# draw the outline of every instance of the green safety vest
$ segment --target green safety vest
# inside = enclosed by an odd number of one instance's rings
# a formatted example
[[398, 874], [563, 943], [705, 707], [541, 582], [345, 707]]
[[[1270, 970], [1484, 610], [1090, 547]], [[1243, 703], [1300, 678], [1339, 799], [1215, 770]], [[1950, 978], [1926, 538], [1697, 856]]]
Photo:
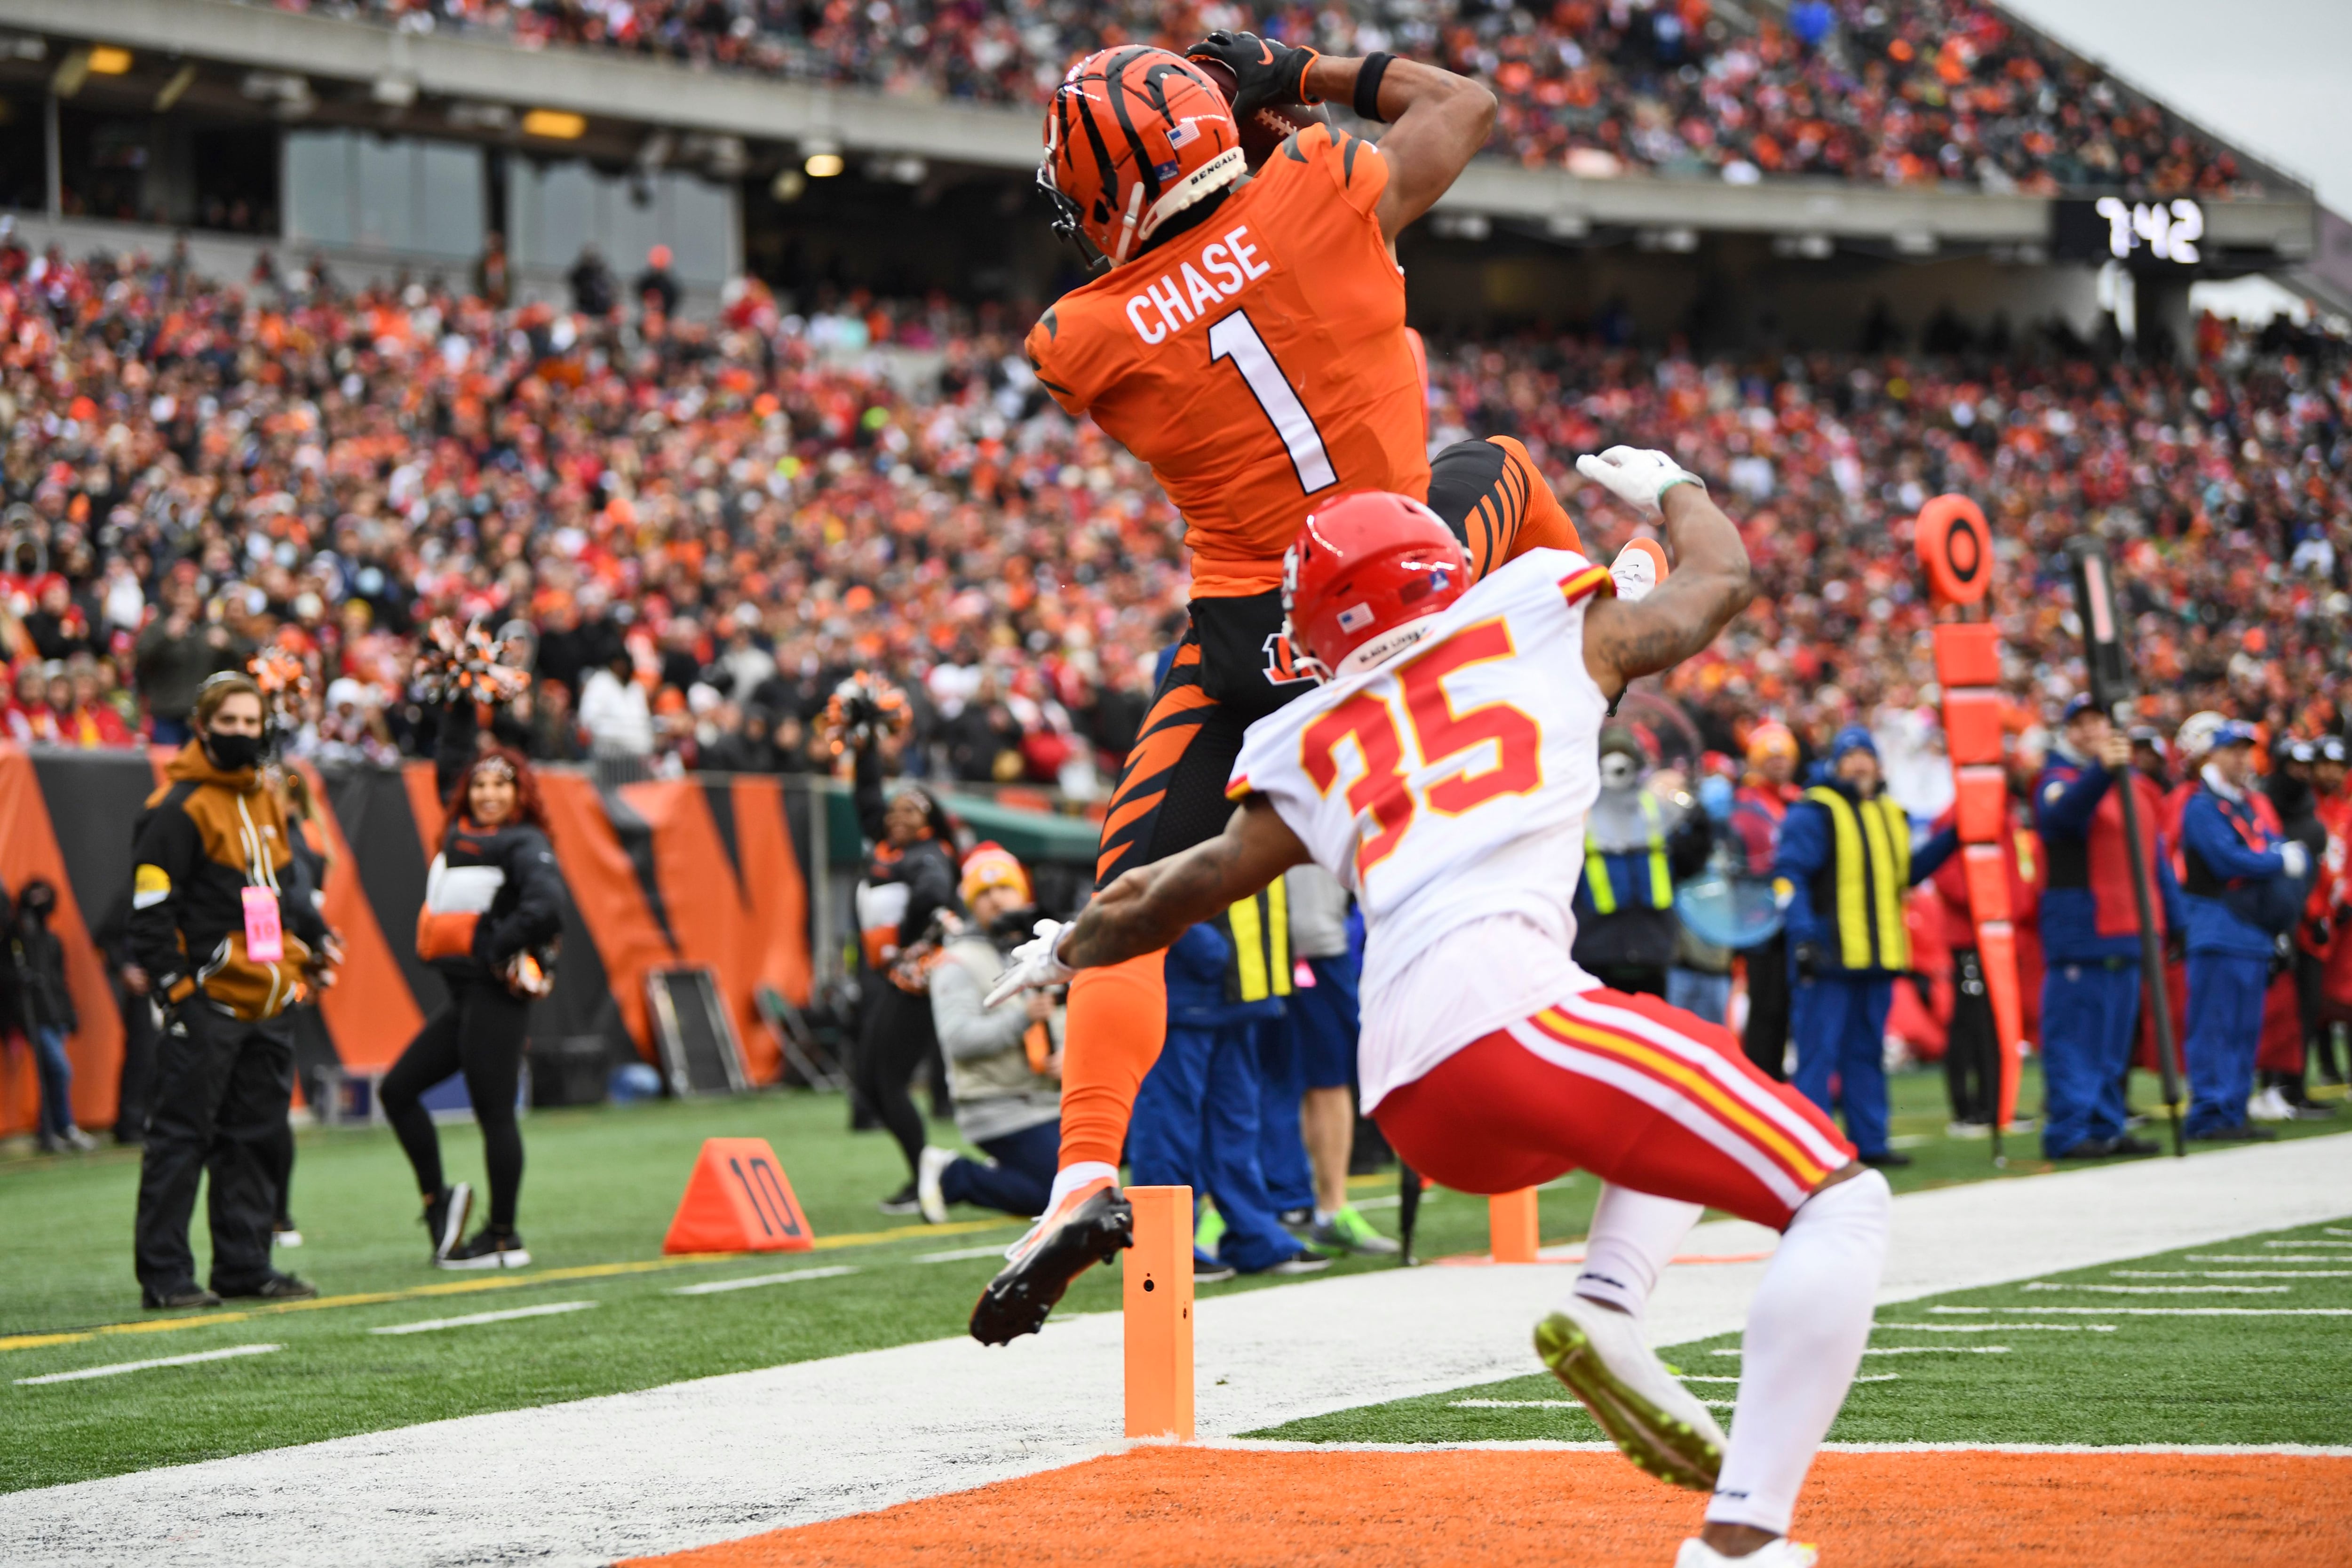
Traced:
[[[1647, 830], [1651, 898], [1649, 908], [1671, 909], [1674, 901], [1662, 813], [1655, 797], [1645, 789], [1639, 792], [1638, 804]], [[1614, 914], [1620, 905], [1608, 870], [1607, 857], [1594, 845], [1588, 833], [1585, 879], [1596, 913], [1604, 916]]]
[[1908, 935], [1905, 919], [1905, 898], [1910, 884], [1910, 833], [1907, 815], [1886, 793], [1857, 806], [1834, 787], [1814, 786], [1802, 798], [1822, 805], [1832, 824], [1834, 852], [1832, 864], [1815, 879], [1815, 898], [1832, 890], [1840, 965], [1845, 969], [1898, 971], [1909, 968]]
[[1256, 895], [1233, 904], [1225, 913], [1234, 955], [1231, 978], [1237, 1001], [1253, 1002], [1291, 994], [1293, 981], [1285, 881], [1278, 876]]

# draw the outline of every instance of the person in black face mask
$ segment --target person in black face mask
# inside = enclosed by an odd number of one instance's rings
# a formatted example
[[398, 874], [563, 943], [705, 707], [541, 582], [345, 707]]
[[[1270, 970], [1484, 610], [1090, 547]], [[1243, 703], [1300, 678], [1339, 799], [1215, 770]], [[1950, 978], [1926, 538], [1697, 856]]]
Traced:
[[71, 1070], [66, 1049], [67, 1037], [79, 1026], [67, 983], [62, 945], [50, 927], [56, 903], [55, 889], [45, 879], [27, 879], [19, 895], [15, 919], [6, 925], [5, 952], [13, 1005], [0, 1009], [0, 1022], [13, 1023], [34, 1049], [40, 1085], [39, 1148], [45, 1152], [93, 1150], [97, 1143], [76, 1125], [70, 1101]]
[[[217, 1305], [224, 1296], [289, 1300], [316, 1296], [315, 1288], [270, 1266], [271, 1224], [278, 1209], [268, 1147], [284, 1127], [292, 1088], [292, 1039], [285, 1011], [322, 985], [341, 953], [312, 900], [280, 895], [292, 875], [289, 833], [278, 802], [258, 777], [265, 715], [259, 689], [243, 674], [223, 673], [205, 682], [194, 707], [195, 739], [174, 756], [135, 828], [129, 947], [167, 1016], [157, 1051], [152, 1107], [142, 1155], [136, 1231], [136, 1268], [149, 1309]], [[210, 1289], [198, 1285], [187, 1233], [199, 1181], [208, 1174], [212, 1257]]]

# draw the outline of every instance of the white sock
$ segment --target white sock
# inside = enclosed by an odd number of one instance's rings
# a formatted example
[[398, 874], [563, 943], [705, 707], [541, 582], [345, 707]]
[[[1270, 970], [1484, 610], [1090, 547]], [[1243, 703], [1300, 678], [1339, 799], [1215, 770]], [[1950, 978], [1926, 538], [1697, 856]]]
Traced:
[[1058, 1170], [1052, 1185], [1045, 1213], [1049, 1215], [1055, 1213], [1067, 1195], [1097, 1180], [1108, 1179], [1117, 1186], [1118, 1171], [1109, 1163], [1097, 1161], [1074, 1163]]
[[1786, 1534], [1809, 1466], [1847, 1395], [1868, 1337], [1891, 1222], [1891, 1192], [1883, 1175], [1873, 1170], [1814, 1194], [1795, 1214], [1752, 1300], [1743, 1343], [1742, 1371], [1727, 1452], [1706, 1519]]
[[1659, 1277], [1703, 1212], [1701, 1205], [1667, 1199], [1604, 1183], [1590, 1226], [1585, 1259], [1572, 1286], [1573, 1294], [1614, 1306], [1638, 1318], [1644, 1310]]

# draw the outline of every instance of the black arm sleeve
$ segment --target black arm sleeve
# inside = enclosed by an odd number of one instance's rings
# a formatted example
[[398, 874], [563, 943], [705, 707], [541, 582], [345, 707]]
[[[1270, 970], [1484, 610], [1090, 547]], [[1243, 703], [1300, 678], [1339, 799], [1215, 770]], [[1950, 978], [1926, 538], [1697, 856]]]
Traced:
[[182, 976], [187, 967], [179, 928], [180, 905], [202, 852], [199, 832], [174, 796], [169, 796], [146, 816], [134, 834], [133, 866], [155, 866], [170, 882], [164, 896], [142, 908], [133, 907], [128, 921], [129, 949], [132, 959], [154, 979], [159, 994]]
[[475, 705], [469, 698], [446, 704], [440, 711], [436, 754], [436, 790], [445, 803], [477, 755], [478, 723]]
[[855, 748], [854, 798], [862, 834], [870, 843], [880, 844], [885, 837], [884, 820], [887, 803], [883, 788], [878, 748], [870, 742]]
[[116, 967], [130, 961], [129, 934], [131, 893], [129, 884], [120, 888], [91, 934], [93, 943]]
[[955, 903], [957, 869], [949, 852], [935, 842], [927, 842], [908, 852], [902, 877], [908, 889], [908, 902], [898, 929], [898, 945], [903, 949], [921, 937], [937, 910]]
[[[293, 850], [281, 884], [279, 902], [282, 919], [288, 931], [316, 952], [328, 932], [322, 910], [324, 862], [310, 853], [306, 846]], [[289, 838], [299, 837], [299, 832], [289, 821], [287, 831]]]
[[530, 829], [516, 832], [514, 847], [506, 858], [505, 868], [509, 884], [520, 890], [515, 909], [491, 927], [483, 939], [483, 955], [493, 967], [502, 965], [517, 952], [551, 940], [562, 932], [567, 894], [558, 864], [546, 837]]
[[1695, 876], [1705, 868], [1713, 845], [1714, 832], [1712, 821], [1703, 811], [1693, 809], [1688, 811], [1671, 837], [1668, 847], [1670, 873], [1675, 880], [1681, 881]]

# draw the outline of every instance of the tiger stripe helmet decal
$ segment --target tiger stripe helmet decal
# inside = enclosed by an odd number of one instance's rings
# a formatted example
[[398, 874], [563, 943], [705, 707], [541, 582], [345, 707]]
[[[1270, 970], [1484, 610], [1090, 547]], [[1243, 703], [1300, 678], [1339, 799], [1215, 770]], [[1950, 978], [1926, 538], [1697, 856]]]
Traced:
[[1223, 96], [1200, 68], [1167, 49], [1124, 46], [1090, 54], [1072, 67], [1048, 106], [1038, 184], [1055, 208], [1054, 230], [1077, 245], [1091, 268], [1119, 265], [1143, 251], [1168, 219], [1242, 177], [1246, 169], [1236, 127]]

